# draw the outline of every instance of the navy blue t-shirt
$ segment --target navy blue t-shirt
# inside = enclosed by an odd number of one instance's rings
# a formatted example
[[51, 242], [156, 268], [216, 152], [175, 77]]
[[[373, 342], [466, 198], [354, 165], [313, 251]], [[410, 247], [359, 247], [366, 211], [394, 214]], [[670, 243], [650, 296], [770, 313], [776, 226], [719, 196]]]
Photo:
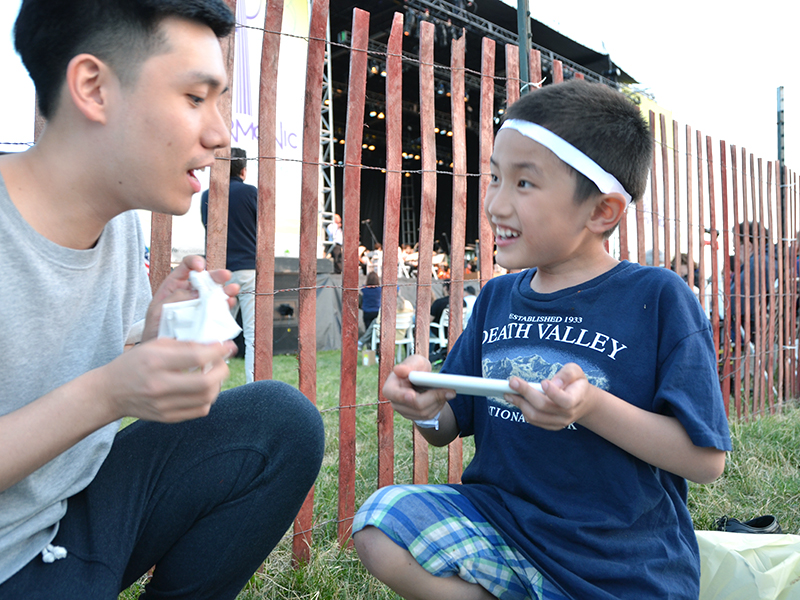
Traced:
[[362, 311], [366, 313], [376, 313], [380, 310], [381, 302], [381, 287], [368, 287], [366, 286], [361, 288], [362, 298]]
[[[554, 433], [526, 423], [521, 412], [501, 399], [458, 395], [451, 403], [462, 436], [475, 435], [476, 452], [458, 487], [511, 544], [522, 552], [547, 578], [576, 600], [621, 598], [697, 600], [699, 592], [699, 552], [687, 506], [687, 480], [647, 464], [578, 424]], [[530, 286], [535, 269], [492, 279], [482, 290], [468, 325], [442, 367], [445, 372], [505, 379], [513, 374], [533, 382], [552, 377], [567, 362], [580, 364], [591, 383], [642, 409], [678, 418], [695, 445], [731, 450], [730, 435], [720, 389], [710, 324], [691, 291], [679, 276], [666, 269], [640, 266], [626, 261], [591, 281], [550, 294], [535, 293]]]
[[[251, 269], [256, 269], [257, 227], [257, 187], [246, 184], [238, 177], [232, 177], [230, 181], [228, 213], [228, 229], [226, 263], [226, 269], [233, 271]], [[201, 196], [201, 216], [204, 227], [207, 227], [208, 199], [208, 189]]]

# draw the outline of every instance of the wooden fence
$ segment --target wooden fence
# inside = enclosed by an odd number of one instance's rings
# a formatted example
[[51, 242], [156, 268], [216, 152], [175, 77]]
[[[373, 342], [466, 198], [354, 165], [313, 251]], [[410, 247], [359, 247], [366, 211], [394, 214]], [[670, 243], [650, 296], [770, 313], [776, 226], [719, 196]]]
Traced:
[[[687, 271], [687, 284], [697, 288], [698, 298], [712, 321], [720, 360], [720, 381], [730, 414], [744, 418], [777, 410], [797, 393], [796, 305], [798, 211], [796, 174], [721, 141], [716, 143], [694, 130], [649, 113], [655, 148], [649, 196], [631, 210], [607, 248], [616, 257]], [[402, 178], [409, 170], [402, 167], [403, 67], [419, 71], [420, 169], [411, 171], [422, 179], [418, 273], [429, 273], [433, 252], [437, 192], [434, 69], [445, 69], [450, 76], [453, 165], [447, 172], [452, 179], [451, 282], [463, 282], [466, 219], [480, 219], [480, 285], [493, 276], [493, 235], [481, 208], [487, 185], [496, 114], [496, 84], [505, 85], [507, 104], [520, 97], [518, 47], [505, 46], [505, 78], [495, 77], [496, 42], [483, 38], [479, 77], [481, 83], [478, 173], [468, 173], [464, 96], [466, 36], [452, 41], [450, 66], [434, 65], [434, 26], [424, 21], [419, 24], [419, 56], [416, 61], [402, 55], [403, 15], [395, 14], [385, 55], [372, 56], [368, 49], [370, 13], [355, 9], [352, 22], [343, 180], [344, 253], [342, 283], [342, 344], [339, 410], [339, 475], [338, 536], [343, 545], [348, 539], [355, 507], [356, 448], [355, 440], [359, 267], [358, 261], [361, 157], [368, 59], [377, 58], [386, 63], [386, 129], [384, 249], [397, 248]], [[320, 127], [328, 0], [316, 0], [311, 11], [305, 102], [303, 177], [301, 199], [298, 360], [300, 391], [316, 401], [316, 269]], [[270, 0], [265, 18], [261, 72], [258, 164], [259, 214], [255, 377], [271, 378], [276, 165], [275, 126], [276, 87], [283, 0]], [[210, 269], [225, 267], [228, 163], [220, 159], [211, 174], [207, 256]], [[380, 381], [385, 381], [393, 364], [397, 260], [396, 252], [384, 252], [381, 334]], [[393, 411], [378, 390], [378, 424], [379, 447], [377, 487], [394, 483]], [[152, 215], [151, 277], [154, 287], [169, 273], [171, 252], [170, 216]], [[417, 280], [415, 342], [423, 353], [428, 347], [431, 279]], [[313, 505], [313, 489], [295, 523], [294, 555], [308, 559]], [[413, 482], [427, 482], [427, 444], [415, 430]], [[480, 180], [481, 214], [467, 214], [466, 191], [469, 176]], [[460, 480], [462, 445], [457, 439], [449, 448], [449, 480]], [[530, 52], [531, 81], [541, 81], [541, 57], [536, 49]], [[462, 286], [453, 284], [449, 313], [460, 314]], [[222, 41], [230, 79], [233, 75], [233, 38]], [[739, 223], [755, 222], [754, 236], [738, 236]], [[455, 318], [448, 329], [451, 343], [461, 332], [461, 323]], [[557, 60], [552, 68], [554, 84], [564, 79], [562, 65]], [[230, 118], [230, 96], [224, 109]]]

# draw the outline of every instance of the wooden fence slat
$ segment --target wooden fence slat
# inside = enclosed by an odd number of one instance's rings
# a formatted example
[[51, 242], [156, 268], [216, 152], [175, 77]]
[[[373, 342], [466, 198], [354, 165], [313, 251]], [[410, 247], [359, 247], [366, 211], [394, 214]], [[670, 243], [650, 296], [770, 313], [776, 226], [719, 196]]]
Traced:
[[650, 176], [651, 187], [650, 210], [651, 208], [652, 262], [652, 266], [660, 266], [659, 237], [659, 218], [658, 195], [657, 185], [656, 140], [656, 124], [655, 113], [651, 109], [648, 121], [653, 149], [651, 161], [651, 178]]
[[[619, 251], [619, 260], [629, 260], [628, 234], [629, 228], [629, 210], [631, 205], [629, 204], [621, 219], [618, 227]], [[638, 212], [638, 208], [634, 208], [634, 212]]]
[[733, 215], [734, 228], [733, 243], [733, 275], [734, 293], [730, 303], [731, 307], [734, 335], [733, 344], [733, 363], [734, 407], [737, 419], [742, 417], [742, 392], [744, 367], [743, 360], [743, 338], [741, 326], [743, 317], [742, 312], [742, 300], [741, 261], [742, 251], [738, 229], [740, 221], [739, 214], [738, 181], [739, 181], [737, 165], [737, 150], [735, 146], [730, 146], [731, 162], [731, 180]]
[[[429, 350], [432, 263], [436, 205], [436, 164], [434, 65], [434, 24], [423, 21], [420, 26], [420, 67], [419, 82], [420, 104], [420, 122], [422, 177], [418, 268], [417, 273], [416, 316], [415, 325], [415, 351], [426, 356]], [[428, 443], [414, 426], [413, 445], [413, 483], [426, 483], [428, 478]]]
[[755, 283], [755, 289], [751, 289], [755, 302], [755, 317], [758, 323], [755, 339], [755, 370], [753, 375], [754, 381], [754, 411], [759, 415], [763, 415], [765, 397], [762, 393], [763, 389], [763, 336], [765, 321], [761, 309], [761, 301], [764, 291], [761, 286], [763, 282], [763, 239], [762, 235], [763, 219], [763, 213], [762, 162], [760, 158], [754, 163], [754, 157], [751, 153], [751, 196], [753, 220], [754, 224], [753, 249], [755, 253], [754, 269]]
[[707, 300], [705, 290], [706, 286], [705, 265], [704, 255], [705, 253], [705, 216], [703, 162], [702, 139], [702, 135], [700, 130], [696, 130], [697, 169], [696, 173], [697, 179], [697, 196], [698, 218], [697, 228], [698, 242], [698, 277], [699, 281], [696, 282], [699, 290], [699, 298], [701, 306], [705, 311]]
[[[451, 284], [449, 314], [453, 316], [461, 314], [463, 301], [464, 261], [466, 222], [467, 185], [466, 140], [466, 109], [463, 100], [465, 92], [465, 45], [466, 35], [451, 43], [451, 88], [453, 92], [451, 97], [452, 127], [453, 134], [452, 141], [453, 166], [450, 265], [450, 276]], [[463, 465], [462, 439], [458, 436], [448, 447], [448, 482], [453, 483], [460, 482]], [[450, 317], [448, 336], [448, 349], [452, 347], [462, 331], [462, 319]], [[519, 81], [509, 88], [509, 92], [515, 88], [519, 97]]]
[[563, 83], [563, 66], [562, 61], [558, 60], [552, 60], [552, 79], [554, 84]]
[[731, 342], [730, 334], [731, 330], [731, 316], [730, 287], [731, 275], [730, 260], [727, 255], [730, 248], [728, 177], [726, 144], [723, 139], [720, 143], [720, 184], [722, 217], [723, 257], [723, 279], [725, 304], [722, 328], [722, 346], [723, 350], [721, 358], [723, 362], [721, 375], [722, 391], [726, 414], [729, 415], [729, 410], [732, 374], [731, 369], [732, 365]]
[[686, 218], [687, 243], [688, 249], [687, 255], [688, 259], [687, 263], [688, 269], [688, 283], [691, 289], [695, 286], [694, 234], [693, 227], [693, 188], [692, 184], [693, 178], [692, 135], [692, 130], [690, 126], [686, 124], [685, 129], [686, 155], [686, 201], [687, 205]]
[[280, 32], [284, 7], [284, 0], [276, 0], [268, 5], [265, 16], [265, 32], [262, 42], [259, 94], [258, 179], [258, 208], [256, 268], [255, 333], [254, 354], [254, 380], [271, 380], [273, 373], [273, 339], [275, 243], [276, 185], [276, 140], [277, 86], [271, 83], [277, 81], [281, 40]]
[[787, 334], [787, 352], [789, 369], [786, 392], [790, 397], [795, 398], [797, 394], [796, 382], [797, 378], [796, 370], [797, 366], [796, 358], [797, 344], [796, 334], [797, 286], [797, 251], [795, 218], [796, 210], [796, 199], [794, 195], [795, 185], [793, 181], [793, 172], [786, 167], [786, 210], [785, 214], [786, 224], [785, 235], [788, 246], [788, 286], [789, 304], [787, 308], [787, 315], [789, 324]]
[[[303, 159], [301, 181], [301, 210], [299, 244], [298, 343], [299, 389], [316, 406], [316, 314], [317, 238], [319, 234], [319, 165], [321, 130], [323, 72], [325, 61], [328, 0], [316, 0], [312, 4], [310, 17], [304, 104], [303, 139]], [[312, 486], [295, 520], [293, 543], [293, 559], [296, 564], [309, 562], [312, 537], [314, 490]]]
[[678, 259], [678, 263], [675, 267], [676, 272], [679, 272], [680, 258], [682, 246], [681, 243], [681, 213], [680, 190], [680, 174], [679, 161], [680, 157], [679, 148], [680, 143], [679, 136], [679, 123], [673, 120], [672, 125], [673, 161], [673, 196], [674, 208], [673, 213], [675, 217], [674, 235], [675, 255]]
[[355, 506], [355, 460], [356, 456], [355, 427], [356, 380], [353, 376], [357, 369], [358, 301], [358, 251], [360, 218], [361, 164], [368, 55], [369, 13], [356, 8], [353, 12], [345, 151], [343, 227], [344, 236], [342, 286], [342, 339], [339, 417], [339, 476], [338, 529], [339, 543], [344, 547], [349, 541]]
[[753, 292], [750, 280], [750, 262], [749, 258], [753, 241], [748, 234], [749, 213], [751, 212], [748, 199], [748, 167], [746, 150], [743, 146], [741, 150], [742, 158], [742, 207], [743, 239], [744, 243], [740, 255], [744, 260], [742, 295], [742, 301], [744, 308], [744, 319], [743, 323], [744, 333], [744, 344], [743, 342], [745, 364], [743, 396], [745, 400], [744, 413], [745, 419], [749, 416], [754, 405], [751, 401], [751, 365], [753, 353], [751, 347], [752, 339], [750, 323], [754, 316], [751, 311], [751, 300], [750, 296]]
[[479, 148], [480, 190], [479, 204], [480, 208], [478, 217], [480, 221], [479, 232], [479, 259], [481, 288], [493, 275], [493, 264], [494, 237], [485, 210], [485, 200], [490, 180], [490, 162], [493, 144], [494, 94], [495, 44], [493, 40], [484, 37], [482, 41], [480, 118]]
[[798, 227], [798, 214], [797, 197], [797, 174], [790, 171], [786, 181], [791, 182], [791, 186], [787, 189], [787, 194], [791, 201], [787, 203], [790, 208], [789, 213], [789, 226], [786, 231], [791, 245], [792, 251], [790, 261], [790, 272], [792, 276], [790, 282], [792, 303], [790, 312], [791, 320], [791, 337], [793, 352], [790, 351], [792, 380], [791, 392], [794, 399], [800, 391], [800, 375], [797, 371], [800, 366], [797, 356], [797, 316], [798, 294], [797, 283], [800, 278], [797, 267], [798, 255], [798, 246], [800, 246], [800, 227]]
[[[767, 364], [765, 383], [767, 398], [770, 414], [773, 414], [775, 401], [774, 394], [775, 344], [775, 322], [779, 305], [775, 296], [775, 266], [774, 245], [771, 237], [775, 235], [773, 216], [773, 162], [767, 161], [766, 192], [765, 196], [767, 224], [764, 233], [764, 253], [765, 267], [763, 308], [767, 321], [767, 327], [764, 348]], [[771, 294], [771, 301], [767, 303], [767, 294]]]
[[784, 379], [784, 350], [785, 346], [784, 333], [784, 317], [786, 309], [786, 297], [785, 288], [786, 278], [783, 272], [784, 260], [784, 247], [783, 243], [784, 233], [783, 212], [781, 204], [781, 170], [779, 162], [774, 162], [775, 185], [775, 207], [776, 241], [774, 245], [777, 263], [775, 277], [778, 285], [776, 291], [776, 302], [777, 314], [774, 319], [777, 330], [776, 334], [777, 338], [775, 362], [778, 371], [776, 380], [777, 386], [776, 398], [777, 412], [782, 412], [783, 405]]
[[673, 264], [672, 238], [671, 231], [673, 228], [673, 223], [670, 213], [670, 183], [669, 176], [670, 172], [669, 159], [669, 147], [667, 139], [666, 116], [661, 112], [659, 119], [661, 142], [661, 150], [663, 197], [664, 246], [664, 259], [666, 268], [674, 268]]
[[711, 304], [710, 311], [716, 356], [719, 357], [720, 343], [719, 295], [718, 260], [718, 232], [716, 226], [716, 201], [713, 171], [713, 151], [711, 138], [706, 135], [706, 151], [708, 175], [709, 219], [709, 228], [711, 259]]
[[150, 274], [151, 289], [154, 293], [170, 273], [171, 269], [172, 237], [172, 215], [153, 212], [151, 216]]
[[[396, 313], [397, 285], [397, 262], [396, 253], [389, 250], [398, 247], [402, 181], [402, 63], [403, 15], [395, 12], [388, 44], [386, 88], [386, 167], [383, 236], [384, 259], [383, 280], [385, 285], [388, 277], [390, 284], [383, 286], [381, 296], [381, 332], [394, 334]], [[382, 387], [392, 370], [394, 343], [387, 337], [387, 343], [381, 345], [381, 360], [379, 366], [379, 402], [377, 419], [378, 441], [378, 488], [392, 484], [394, 480], [394, 423], [392, 406], [382, 394]]]
[[542, 81], [542, 76], [541, 53], [539, 50], [532, 48], [530, 51], [529, 67], [530, 79], [529, 83], [537, 85]]
[[[215, 153], [216, 159], [210, 170], [210, 179], [208, 201], [206, 251], [207, 269], [224, 269], [226, 265], [228, 208], [230, 177], [230, 143], [226, 147], [218, 149]], [[220, 41], [229, 87], [234, 85], [234, 63], [235, 41], [237, 33], [235, 28], [231, 34]], [[232, 101], [231, 94], [222, 94], [219, 100], [219, 109], [229, 132], [232, 124]], [[236, 15], [236, 0], [226, 0], [226, 3]]]
[[636, 204], [636, 225], [637, 247], [637, 257], [639, 264], [644, 265], [646, 264], [646, 251], [644, 213], [644, 199]]
[[521, 82], [519, 72], [519, 47], [514, 44], [505, 44], [506, 71], [506, 107], [510, 106], [520, 98], [520, 84]]

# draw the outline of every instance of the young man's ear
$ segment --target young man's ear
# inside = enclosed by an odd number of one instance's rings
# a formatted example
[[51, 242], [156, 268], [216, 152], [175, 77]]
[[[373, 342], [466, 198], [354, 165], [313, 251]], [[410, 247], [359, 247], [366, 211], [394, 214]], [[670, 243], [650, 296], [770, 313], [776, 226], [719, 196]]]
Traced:
[[96, 57], [90, 54], [83, 53], [72, 58], [67, 67], [66, 76], [66, 89], [73, 104], [88, 120], [102, 124], [107, 122], [109, 91], [108, 87], [112, 82], [116, 84], [116, 78], [106, 64]]
[[595, 207], [590, 217], [588, 225], [591, 231], [602, 235], [614, 228], [624, 215], [628, 203], [624, 197], [618, 193], [609, 193], [598, 196], [595, 202]]

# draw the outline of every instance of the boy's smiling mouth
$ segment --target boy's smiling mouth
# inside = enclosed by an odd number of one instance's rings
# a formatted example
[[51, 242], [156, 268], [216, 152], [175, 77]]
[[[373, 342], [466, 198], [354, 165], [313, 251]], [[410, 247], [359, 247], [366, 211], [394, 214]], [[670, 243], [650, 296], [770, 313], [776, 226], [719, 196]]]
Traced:
[[514, 230], [499, 226], [496, 226], [495, 229], [496, 233], [496, 237], [506, 239], [519, 237], [520, 233], [519, 231]]

